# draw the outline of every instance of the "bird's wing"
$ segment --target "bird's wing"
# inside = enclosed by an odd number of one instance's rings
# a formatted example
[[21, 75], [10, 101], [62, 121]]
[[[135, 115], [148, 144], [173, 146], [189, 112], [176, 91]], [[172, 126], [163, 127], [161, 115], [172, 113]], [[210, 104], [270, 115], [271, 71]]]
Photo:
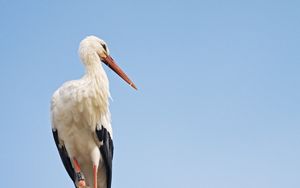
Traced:
[[101, 144], [99, 149], [104, 160], [105, 165], [106, 169], [107, 187], [107, 188], [111, 188], [112, 174], [112, 166], [113, 152], [114, 148], [112, 139], [110, 134], [105, 127], [101, 125], [100, 128], [97, 125], [96, 132], [97, 136]]
[[68, 173], [74, 184], [75, 184], [75, 171], [71, 163], [71, 161], [67, 152], [65, 146], [59, 143], [58, 131], [56, 129], [52, 129], [53, 136], [58, 150], [62, 161], [66, 170]]

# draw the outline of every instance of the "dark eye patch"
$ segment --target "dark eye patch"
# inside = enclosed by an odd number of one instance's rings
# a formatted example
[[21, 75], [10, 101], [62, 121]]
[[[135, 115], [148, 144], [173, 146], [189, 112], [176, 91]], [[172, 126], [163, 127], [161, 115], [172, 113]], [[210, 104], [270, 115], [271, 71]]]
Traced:
[[101, 44], [105, 51], [107, 51], [106, 45], [105, 44]]

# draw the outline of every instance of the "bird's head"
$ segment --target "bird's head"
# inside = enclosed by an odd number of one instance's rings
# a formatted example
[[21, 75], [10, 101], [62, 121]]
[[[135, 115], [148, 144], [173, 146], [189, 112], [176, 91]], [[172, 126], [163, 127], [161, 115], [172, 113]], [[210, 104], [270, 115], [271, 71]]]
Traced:
[[81, 41], [79, 49], [79, 54], [81, 59], [83, 63], [87, 65], [95, 63], [95, 62], [98, 63], [99, 59], [116, 73], [125, 81], [132, 87], [137, 90], [137, 88], [135, 85], [129, 78], [115, 62], [109, 53], [109, 50], [106, 43], [101, 39], [95, 36], [89, 36], [87, 37]]

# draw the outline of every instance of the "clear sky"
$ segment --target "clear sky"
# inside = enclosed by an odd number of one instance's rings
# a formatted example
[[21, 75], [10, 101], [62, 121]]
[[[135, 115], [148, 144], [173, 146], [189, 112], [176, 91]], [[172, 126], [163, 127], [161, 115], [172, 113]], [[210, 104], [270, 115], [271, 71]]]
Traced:
[[52, 94], [63, 82], [82, 77], [84, 70], [77, 53], [78, 44], [86, 36], [92, 34], [104, 39], [108, 44], [112, 56], [136, 84], [140, 90], [135, 91], [111, 71], [107, 69], [112, 97], [111, 108], [113, 123], [115, 151], [113, 167], [113, 188], [265, 188], [300, 187], [300, 21], [299, 1], [258, 0], [246, 1], [203, 1], [197, 0], [165, 1], [161, 0], [141, 1], [99, 1], [26, 1], [0, 0], [0, 45], [1, 57], [0, 80], [1, 148], [0, 163], [1, 187], [10, 187], [50, 188], [57, 187], [69, 188], [73, 186], [61, 162], [52, 137], [50, 122], [49, 102]]

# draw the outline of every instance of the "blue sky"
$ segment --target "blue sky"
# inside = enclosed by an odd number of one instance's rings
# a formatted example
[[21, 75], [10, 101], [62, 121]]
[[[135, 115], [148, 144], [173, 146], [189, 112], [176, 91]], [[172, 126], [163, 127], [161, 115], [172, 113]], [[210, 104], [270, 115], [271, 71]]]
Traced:
[[79, 78], [85, 73], [77, 54], [78, 44], [85, 36], [93, 34], [102, 38], [108, 43], [111, 54], [140, 89], [136, 92], [111, 71], [107, 69], [113, 100], [111, 106], [114, 134], [115, 151], [113, 171], [113, 188], [181, 188], [185, 187], [218, 188], [267, 188], [300, 187], [300, 73], [300, 23], [299, 1], [201, 1], [197, 0], [171, 1], [154, 0], [145, 2], [139, 1], [16, 1], [0, 0], [0, 37], [1, 65], [0, 74], [1, 96], [1, 151], [0, 159], [2, 187], [29, 187], [33, 188], [72, 187], [72, 184], [60, 161], [52, 136], [50, 126], [49, 103], [52, 93], [65, 81]]

